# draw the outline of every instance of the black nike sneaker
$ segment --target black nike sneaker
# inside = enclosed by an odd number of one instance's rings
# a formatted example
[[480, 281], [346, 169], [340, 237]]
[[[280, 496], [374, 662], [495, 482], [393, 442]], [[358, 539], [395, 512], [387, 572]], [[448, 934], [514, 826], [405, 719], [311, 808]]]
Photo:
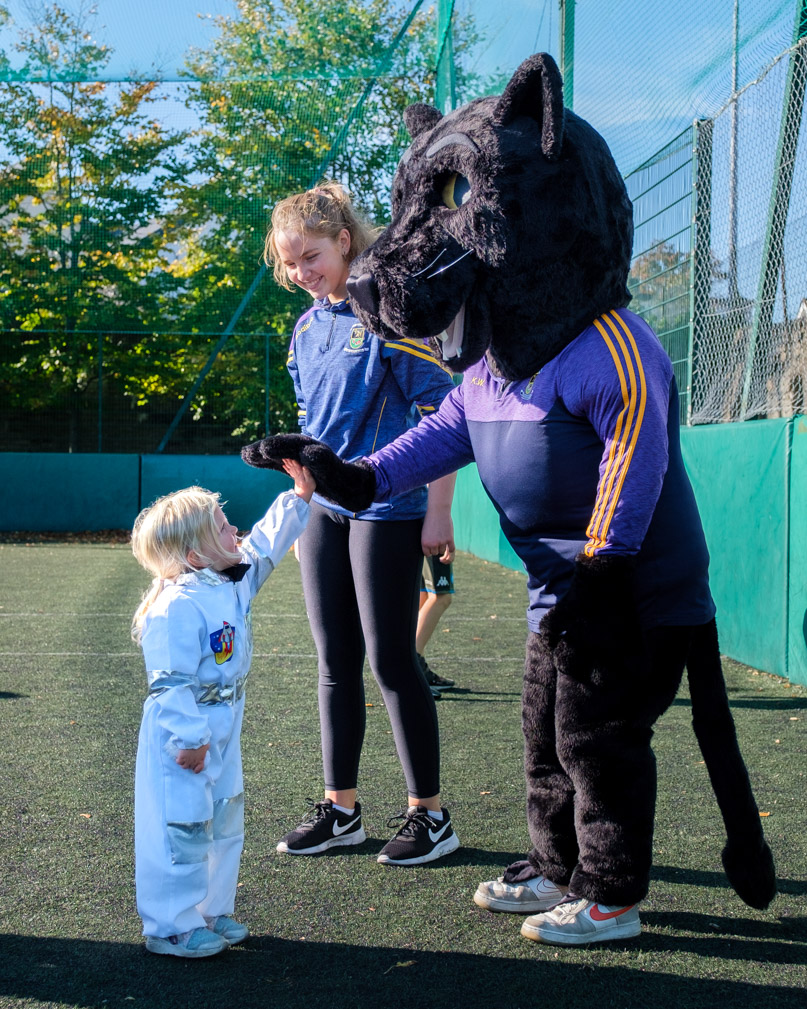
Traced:
[[448, 812], [442, 808], [443, 820], [437, 820], [432, 817], [426, 807], [419, 805], [409, 807], [406, 813], [391, 819], [388, 824], [391, 828], [399, 819], [404, 821], [397, 833], [383, 848], [377, 859], [379, 863], [394, 865], [414, 865], [433, 861], [456, 850], [459, 846], [459, 840], [453, 830]]
[[313, 811], [299, 827], [285, 835], [276, 846], [278, 851], [296, 855], [311, 855], [323, 852], [333, 847], [362, 844], [367, 839], [362, 823], [360, 805], [357, 801], [353, 814], [347, 814], [333, 808], [333, 801], [328, 799], [315, 803], [312, 799], [307, 799]]
[[422, 654], [417, 653], [417, 658], [422, 671], [430, 687], [433, 694], [452, 689], [455, 685], [455, 681], [439, 675], [433, 671], [427, 661]]

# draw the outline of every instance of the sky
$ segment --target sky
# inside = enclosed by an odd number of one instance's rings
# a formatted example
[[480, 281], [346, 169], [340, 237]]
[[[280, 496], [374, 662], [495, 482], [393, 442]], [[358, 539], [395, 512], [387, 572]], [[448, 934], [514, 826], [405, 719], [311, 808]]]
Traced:
[[[679, 0], [664, 5], [657, 0], [576, 0], [574, 110], [590, 121], [606, 138], [623, 173], [628, 173], [680, 132], [696, 117], [714, 113], [730, 95], [734, 0]], [[170, 80], [179, 78], [188, 47], [207, 47], [216, 35], [215, 16], [237, 14], [235, 0], [96, 0], [95, 36], [114, 50], [107, 79], [124, 79], [134, 76]], [[485, 40], [468, 67], [483, 76], [513, 72], [524, 58], [536, 51], [548, 51], [559, 59], [559, 0], [454, 0], [459, 15], [472, 12]], [[796, 0], [737, 0], [740, 18], [741, 84], [751, 79], [791, 42]], [[43, 0], [1, 0], [18, 25], [24, 25]], [[89, 6], [92, 0], [57, 0], [64, 7]], [[0, 47], [7, 49], [13, 32], [0, 28]]]
[[[180, 72], [187, 47], [208, 45], [215, 33], [214, 16], [238, 14], [234, 0], [95, 0], [97, 38], [109, 44], [115, 53], [109, 76], [127, 77], [133, 69], [146, 75], [151, 67], [157, 67], [168, 80]], [[513, 69], [531, 52], [546, 48], [550, 23], [557, 29], [556, 0], [456, 0], [457, 9], [462, 12], [471, 9], [485, 31], [487, 42], [477, 64], [484, 72], [490, 67]], [[0, 6], [5, 5], [18, 25], [30, 23], [30, 11], [40, 5], [41, 0], [0, 0]], [[58, 0], [62, 6], [75, 10], [81, 0]]]

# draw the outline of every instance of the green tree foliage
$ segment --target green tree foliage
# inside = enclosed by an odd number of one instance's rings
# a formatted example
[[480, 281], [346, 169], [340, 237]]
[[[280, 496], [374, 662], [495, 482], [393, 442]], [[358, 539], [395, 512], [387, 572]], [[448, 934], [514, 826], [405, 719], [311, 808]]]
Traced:
[[[41, 6], [35, 28], [19, 32], [12, 50], [25, 66], [11, 74], [6, 53], [0, 55], [0, 326], [6, 333], [0, 389], [7, 407], [35, 409], [97, 397], [98, 332], [103, 332], [104, 397], [123, 400], [141, 417], [160, 406], [169, 420], [238, 310], [243, 309], [232, 337], [194, 399], [190, 417], [221, 422], [240, 440], [296, 425], [296, 413], [285, 363], [289, 333], [307, 298], [281, 291], [266, 273], [247, 301], [245, 295], [258, 275], [271, 208], [278, 199], [328, 176], [344, 181], [373, 220], [386, 221], [390, 180], [407, 139], [401, 113], [410, 102], [432, 100], [436, 54], [435, 10], [424, 4], [410, 20], [413, 3], [384, 0], [331, 0], [325, 16], [320, 0], [237, 0], [237, 16], [216, 18], [217, 36], [209, 48], [188, 53], [185, 99], [197, 128], [171, 130], [159, 107], [169, 92], [156, 82], [96, 83], [111, 53], [93, 37], [94, 8], [83, 5], [71, 12], [55, 3]], [[477, 42], [472, 23], [464, 23], [455, 33], [455, 53]], [[460, 77], [457, 89], [461, 97], [474, 82]], [[267, 383], [267, 340], [271, 370]]]
[[70, 405], [95, 382], [95, 336], [84, 335], [87, 330], [104, 330], [118, 335], [107, 340], [107, 365], [112, 372], [121, 364], [130, 375], [139, 358], [132, 332], [144, 334], [157, 318], [159, 301], [178, 285], [164, 266], [172, 238], [163, 213], [175, 201], [186, 171], [182, 158], [183, 134], [166, 128], [159, 120], [157, 85], [152, 82], [118, 85], [93, 82], [110, 58], [107, 48], [93, 40], [89, 27], [93, 9], [83, 8], [74, 14], [55, 5], [43, 6], [35, 29], [21, 31], [13, 48], [25, 58], [19, 77], [48, 81], [40, 84], [9, 80], [0, 84], [0, 134], [4, 156], [0, 174], [0, 324], [4, 330], [24, 332], [6, 341], [7, 360], [2, 381], [6, 405], [30, 408], [63, 400]]
[[[423, 8], [398, 38], [412, 4], [375, 0], [332, 0], [324, 17], [320, 0], [238, 0], [238, 16], [217, 18], [218, 38], [209, 49], [190, 53], [187, 66], [194, 81], [188, 101], [203, 125], [197, 143], [196, 174], [205, 181], [185, 193], [185, 220], [198, 222], [192, 244], [198, 267], [189, 274], [186, 295], [187, 317], [212, 320], [223, 327], [258, 270], [271, 208], [279, 198], [314, 185], [324, 175], [344, 181], [371, 218], [382, 224], [388, 219], [388, 188], [400, 154], [408, 142], [402, 120], [403, 109], [413, 101], [432, 100], [436, 46], [434, 9]], [[272, 333], [271, 429], [284, 431], [297, 423], [285, 366], [286, 351], [293, 322], [307, 303], [305, 296], [282, 291], [266, 276], [244, 312], [239, 330]], [[202, 398], [225, 390], [247, 433], [258, 434], [264, 425], [252, 380], [230, 372], [221, 386], [205, 382]], [[257, 374], [260, 361], [249, 345], [242, 359], [250, 375]], [[458, 49], [476, 41], [471, 25], [459, 26]]]

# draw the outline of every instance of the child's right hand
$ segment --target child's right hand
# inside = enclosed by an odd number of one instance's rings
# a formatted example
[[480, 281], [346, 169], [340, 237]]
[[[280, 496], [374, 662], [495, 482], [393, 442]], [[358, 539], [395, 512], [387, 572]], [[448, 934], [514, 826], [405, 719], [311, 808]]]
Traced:
[[294, 490], [297, 495], [309, 503], [316, 488], [316, 482], [308, 468], [303, 466], [298, 462], [292, 459], [283, 459], [283, 469], [294, 481]]
[[194, 749], [185, 749], [179, 750], [175, 761], [182, 767], [190, 770], [197, 774], [203, 771], [206, 754], [210, 748], [210, 744], [206, 744], [201, 747]]

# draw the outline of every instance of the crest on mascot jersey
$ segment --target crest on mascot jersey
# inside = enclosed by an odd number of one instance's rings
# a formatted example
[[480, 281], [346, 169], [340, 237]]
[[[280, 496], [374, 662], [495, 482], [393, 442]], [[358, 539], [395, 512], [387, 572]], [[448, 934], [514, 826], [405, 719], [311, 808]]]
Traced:
[[210, 634], [210, 642], [214, 657], [217, 664], [222, 664], [232, 659], [234, 652], [235, 628], [225, 620], [222, 628]]

